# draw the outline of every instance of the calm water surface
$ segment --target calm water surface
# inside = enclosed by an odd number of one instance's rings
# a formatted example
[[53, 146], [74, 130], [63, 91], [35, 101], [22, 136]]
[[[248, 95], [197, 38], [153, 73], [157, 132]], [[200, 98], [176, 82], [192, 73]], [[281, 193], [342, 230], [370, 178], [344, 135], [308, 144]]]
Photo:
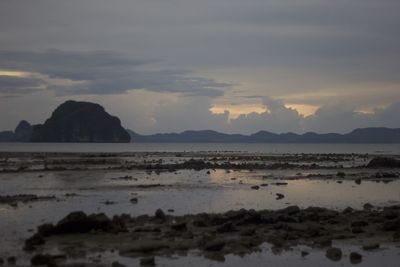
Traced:
[[400, 154], [400, 144], [293, 144], [283, 143], [279, 144], [257, 143], [128, 143], [124, 144], [108, 143], [40, 143], [0, 143], [0, 152], [107, 152], [111, 153], [124, 152], [156, 152], [213, 151], [237, 151], [257, 153], [275, 153], [279, 154], [284, 153], [359, 153], [363, 154], [367, 153], [372, 154]]

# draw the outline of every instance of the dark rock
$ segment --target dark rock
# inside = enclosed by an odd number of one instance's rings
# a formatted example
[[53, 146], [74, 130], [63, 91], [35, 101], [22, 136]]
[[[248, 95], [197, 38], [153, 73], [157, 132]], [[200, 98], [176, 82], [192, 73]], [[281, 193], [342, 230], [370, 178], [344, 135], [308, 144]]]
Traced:
[[165, 221], [166, 220], [166, 216], [162, 209], [157, 209], [155, 213], [155, 219], [162, 221]]
[[348, 214], [353, 212], [355, 210], [353, 208], [349, 207], [348, 207], [344, 209], [343, 212], [344, 214]]
[[371, 205], [373, 204], [367, 203], [363, 205], [363, 208], [366, 210], [370, 210], [375, 206]]
[[155, 258], [153, 257], [148, 257], [144, 258], [141, 258], [140, 261], [140, 265], [143, 266], [155, 266]]
[[400, 230], [400, 220], [388, 220], [390, 221], [386, 221], [383, 225], [383, 230], [386, 231], [393, 231]]
[[335, 247], [327, 249], [326, 253], [326, 257], [331, 260], [334, 261], [340, 261], [342, 257], [342, 252], [340, 248], [333, 248]]
[[359, 185], [360, 185], [362, 180], [360, 178], [356, 178], [358, 179], [355, 179], [355, 183]]
[[309, 254], [309, 252], [305, 251], [301, 251], [301, 256], [304, 257], [308, 256]]
[[276, 193], [276, 200], [279, 200], [284, 198], [284, 195], [280, 193]]
[[29, 238], [25, 241], [24, 250], [29, 251], [35, 250], [37, 246], [43, 245], [45, 242], [41, 234], [37, 233], [35, 234]]
[[339, 172], [335, 175], [342, 178], [346, 176], [347, 175], [343, 172]]
[[31, 265], [36, 266], [56, 266], [56, 263], [54, 257], [50, 255], [46, 254], [37, 254], [31, 258]]
[[185, 222], [181, 222], [183, 223], [179, 223], [171, 225], [171, 228], [176, 231], [186, 231], [187, 229], [187, 223]]
[[368, 169], [369, 168], [395, 168], [400, 167], [400, 160], [394, 158], [384, 157], [378, 157], [373, 159], [367, 164]]
[[284, 213], [288, 215], [294, 215], [300, 212], [300, 208], [297, 206], [290, 206], [286, 208], [285, 208], [279, 211], [282, 213]]
[[363, 249], [366, 250], [372, 250], [377, 249], [381, 246], [380, 245], [379, 243], [369, 243], [371, 244], [367, 244], [363, 246]]
[[131, 203], [136, 204], [138, 203], [138, 198], [131, 198], [130, 201]]
[[255, 186], [251, 186], [251, 189], [255, 190], [259, 190], [260, 187], [256, 185]]
[[368, 225], [368, 222], [364, 221], [355, 221], [351, 223], [351, 226], [354, 227], [364, 227]]
[[97, 142], [124, 143], [130, 141], [130, 136], [126, 130], [121, 125], [120, 120], [116, 117], [109, 115], [102, 106], [94, 103], [86, 102], [67, 101], [56, 109], [48, 120], [42, 125], [35, 125], [32, 130], [31, 141], [36, 142]]
[[221, 251], [224, 247], [226, 243], [224, 242], [226, 241], [218, 240], [212, 240], [214, 241], [207, 242], [204, 247], [205, 250], [208, 251]]
[[351, 252], [350, 255], [350, 262], [353, 264], [357, 264], [362, 262], [362, 255], [356, 252]]
[[104, 213], [87, 215], [81, 211], [77, 211], [69, 214], [64, 218], [58, 222], [55, 226], [51, 224], [45, 224], [38, 227], [38, 233], [45, 236], [81, 233], [88, 233], [92, 231], [117, 232], [121, 232], [126, 231], [125, 225], [122, 221], [117, 219], [111, 221]]
[[231, 232], [235, 231], [235, 227], [233, 226], [232, 222], [228, 222], [216, 228], [216, 231], [219, 233], [224, 233]]
[[15, 265], [16, 263], [16, 257], [14, 256], [9, 257], [7, 259], [7, 263], [10, 265]]
[[113, 261], [115, 262], [112, 262], [111, 267], [126, 267], [126, 265], [122, 264], [117, 261]]

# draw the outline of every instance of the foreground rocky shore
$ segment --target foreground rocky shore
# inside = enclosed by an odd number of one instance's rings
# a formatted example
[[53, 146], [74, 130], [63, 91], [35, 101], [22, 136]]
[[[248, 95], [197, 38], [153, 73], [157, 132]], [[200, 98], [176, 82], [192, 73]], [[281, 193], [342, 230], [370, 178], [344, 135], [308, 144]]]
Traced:
[[[301, 209], [295, 205], [279, 210], [236, 210], [217, 214], [207, 213], [179, 216], [167, 215], [159, 208], [153, 216], [145, 215], [134, 217], [124, 214], [110, 218], [103, 214], [95, 214], [87, 215], [83, 212], [73, 212], [55, 224], [44, 224], [38, 227], [37, 232], [25, 242], [24, 249], [32, 255], [31, 264], [47, 266], [69, 266], [68, 259], [81, 255], [83, 259], [88, 252], [117, 251], [121, 256], [132, 257], [140, 257], [142, 265], [156, 265], [154, 256], [186, 255], [189, 251], [195, 251], [207, 258], [223, 262], [225, 255], [231, 254], [243, 256], [259, 250], [260, 245], [266, 242], [272, 244], [276, 253], [296, 246], [303, 245], [313, 248], [322, 248], [326, 250], [326, 257], [333, 261], [339, 261], [343, 257], [341, 249], [333, 246], [333, 240], [353, 240], [365, 251], [379, 249], [381, 242], [391, 243], [395, 246], [400, 244], [400, 206], [390, 206], [382, 208], [375, 208], [367, 203], [362, 211], [349, 208], [339, 211], [316, 207]], [[355, 252], [350, 254], [348, 261], [355, 264], [362, 261], [363, 254]], [[62, 254], [48, 254], [56, 247]], [[306, 258], [310, 252], [302, 251], [301, 256]], [[123, 266], [116, 262], [112, 266]]]

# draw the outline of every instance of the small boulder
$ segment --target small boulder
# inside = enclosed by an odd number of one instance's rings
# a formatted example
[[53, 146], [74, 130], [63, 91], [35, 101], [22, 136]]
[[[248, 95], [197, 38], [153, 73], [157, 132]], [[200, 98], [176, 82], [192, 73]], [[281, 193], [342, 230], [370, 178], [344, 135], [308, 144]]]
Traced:
[[154, 255], [153, 257], [149, 257], [141, 258], [140, 261], [140, 265], [143, 266], [155, 266], [155, 260]]
[[333, 248], [329, 248], [326, 252], [326, 257], [331, 260], [334, 261], [340, 261], [342, 257], [342, 250], [339, 248], [331, 247]]
[[353, 264], [358, 264], [362, 262], [362, 255], [356, 252], [351, 252], [350, 255], [350, 262]]

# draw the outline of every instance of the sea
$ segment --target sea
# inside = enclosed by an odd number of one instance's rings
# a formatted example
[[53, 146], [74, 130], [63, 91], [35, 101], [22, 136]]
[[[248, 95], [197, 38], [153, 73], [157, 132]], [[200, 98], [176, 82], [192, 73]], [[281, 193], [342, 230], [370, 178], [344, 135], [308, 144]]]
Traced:
[[0, 143], [0, 152], [54, 152], [77, 153], [118, 153], [141, 152], [240, 152], [270, 154], [303, 153], [318, 154], [324, 153], [365, 154], [381, 154], [385, 155], [396, 154], [400, 154], [400, 144], [343, 144], [309, 143], [305, 144], [297, 143], [276, 143], [272, 144], [268, 143]]

